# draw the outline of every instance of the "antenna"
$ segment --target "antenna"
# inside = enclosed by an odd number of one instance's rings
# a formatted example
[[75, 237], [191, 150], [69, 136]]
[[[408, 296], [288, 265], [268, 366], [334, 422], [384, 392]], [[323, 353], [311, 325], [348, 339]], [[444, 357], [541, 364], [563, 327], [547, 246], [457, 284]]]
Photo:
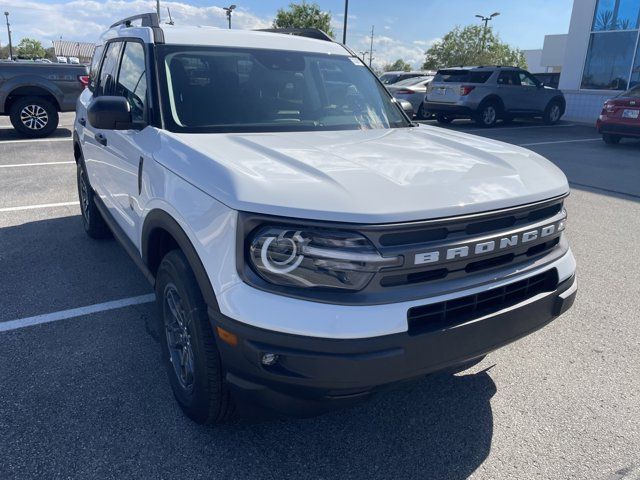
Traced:
[[169, 18], [169, 22], [168, 20], [167, 24], [172, 25], [174, 25], [174, 23], [171, 16], [170, 9], [168, 6], [167, 9]]

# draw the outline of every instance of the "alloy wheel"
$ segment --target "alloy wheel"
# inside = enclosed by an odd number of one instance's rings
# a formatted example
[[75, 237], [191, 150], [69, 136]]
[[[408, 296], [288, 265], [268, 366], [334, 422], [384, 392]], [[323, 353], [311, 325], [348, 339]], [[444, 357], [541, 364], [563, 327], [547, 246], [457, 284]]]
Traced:
[[20, 111], [20, 119], [23, 125], [31, 130], [40, 130], [47, 126], [49, 119], [48, 115], [45, 109], [39, 105], [32, 104], [34, 105], [27, 105]]
[[549, 117], [550, 117], [551, 122], [554, 123], [558, 121], [560, 117], [561, 113], [560, 112], [560, 106], [556, 104], [552, 106]]
[[496, 121], [497, 113], [495, 107], [494, 107], [490, 105], [486, 107], [485, 108], [482, 113], [482, 119], [484, 124], [487, 125], [491, 125]]
[[80, 202], [81, 206], [82, 214], [86, 222], [89, 222], [90, 218], [89, 199], [89, 195], [88, 188], [84, 173], [81, 173], [79, 178], [80, 188]]
[[193, 393], [194, 383], [194, 369], [195, 364], [190, 334], [188, 330], [189, 322], [182, 300], [174, 284], [170, 283], [165, 287], [164, 298], [164, 315], [165, 335], [169, 352], [169, 358], [174, 370], [177, 379], [182, 389], [189, 394]]

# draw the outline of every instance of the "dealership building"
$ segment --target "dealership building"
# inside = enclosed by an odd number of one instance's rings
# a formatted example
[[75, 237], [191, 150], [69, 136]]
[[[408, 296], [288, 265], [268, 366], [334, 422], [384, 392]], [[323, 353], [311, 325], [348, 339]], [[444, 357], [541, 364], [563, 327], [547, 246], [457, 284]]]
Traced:
[[546, 37], [543, 49], [540, 56], [540, 65], [529, 66], [532, 71], [561, 71], [560, 86], [567, 100], [567, 110], [565, 118], [569, 120], [590, 122], [595, 121], [601, 110], [604, 101], [635, 85], [640, 82], [640, 0], [574, 0], [572, 15], [568, 35], [555, 35]]

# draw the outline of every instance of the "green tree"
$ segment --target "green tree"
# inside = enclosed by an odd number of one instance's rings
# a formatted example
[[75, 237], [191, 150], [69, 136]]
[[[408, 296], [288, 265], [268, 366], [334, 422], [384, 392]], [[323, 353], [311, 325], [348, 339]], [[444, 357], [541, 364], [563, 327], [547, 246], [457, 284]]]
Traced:
[[40, 41], [35, 40], [30, 38], [23, 38], [18, 45], [15, 52], [19, 57], [28, 58], [43, 58], [46, 53]]
[[308, 3], [304, 0], [301, 4], [291, 3], [287, 9], [279, 9], [273, 22], [273, 28], [316, 28], [322, 30], [334, 38], [334, 33], [331, 27], [331, 14], [328, 12], [322, 12], [318, 4], [314, 3]]
[[391, 71], [410, 71], [411, 69], [411, 65], [403, 60], [404, 59], [397, 59], [396, 61], [391, 64], [387, 64], [383, 66], [383, 70], [386, 72]]
[[480, 25], [472, 25], [464, 27], [457, 26], [440, 40], [436, 42], [426, 53], [426, 57], [423, 68], [433, 70], [450, 66], [495, 65], [527, 67], [525, 57], [521, 50], [514, 48], [503, 42], [491, 27], [485, 28]]

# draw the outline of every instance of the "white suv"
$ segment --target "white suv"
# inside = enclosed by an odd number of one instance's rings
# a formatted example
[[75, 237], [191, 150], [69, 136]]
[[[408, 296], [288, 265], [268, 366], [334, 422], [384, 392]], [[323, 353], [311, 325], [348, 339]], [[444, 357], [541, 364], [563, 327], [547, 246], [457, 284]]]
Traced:
[[571, 306], [576, 292], [575, 261], [565, 238], [567, 180], [560, 170], [535, 153], [511, 145], [438, 128], [413, 124], [369, 69], [350, 50], [315, 31], [287, 31], [295, 34], [159, 25], [154, 13], [119, 21], [101, 37], [91, 69], [90, 86], [78, 100], [74, 144], [84, 228], [92, 238], [115, 234], [155, 288], [159, 310], [162, 352], [175, 397], [187, 415], [199, 423], [221, 422], [232, 412], [237, 399], [256, 401], [291, 415], [308, 415], [363, 399], [386, 386], [444, 369], [462, 369], [491, 351], [544, 326]]

